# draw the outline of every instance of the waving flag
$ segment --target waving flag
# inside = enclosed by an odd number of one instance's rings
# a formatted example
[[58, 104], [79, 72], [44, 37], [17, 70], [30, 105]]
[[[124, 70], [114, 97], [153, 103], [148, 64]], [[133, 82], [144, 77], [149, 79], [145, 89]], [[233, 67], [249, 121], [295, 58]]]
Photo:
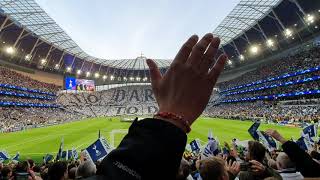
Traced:
[[203, 158], [214, 156], [218, 154], [219, 153], [219, 149], [218, 142], [217, 140], [213, 138], [212, 130], [209, 130], [208, 137], [208, 142], [204, 149], [203, 149], [202, 153], [202, 157], [205, 157]]
[[74, 148], [72, 148], [72, 156], [74, 157], [71, 157], [75, 160], [77, 160], [79, 156], [77, 150]]
[[309, 139], [302, 137], [300, 137], [295, 143], [302, 149], [305, 151], [313, 150], [312, 149], [312, 143]]
[[257, 132], [258, 129], [260, 125], [260, 122], [255, 122], [248, 130], [249, 134], [251, 135], [253, 139], [258, 141], [259, 140], [259, 136]]
[[194, 152], [198, 153], [200, 150], [201, 145], [199, 141], [199, 140], [196, 139], [192, 141], [191, 140], [190, 145], [192, 152]]
[[54, 156], [50, 154], [46, 154], [45, 158], [44, 156], [43, 158], [43, 162], [46, 164], [49, 162], [53, 160]]
[[317, 126], [315, 124], [311, 124], [313, 125], [310, 125], [304, 128], [302, 134], [303, 137], [307, 137], [311, 139], [317, 136]]
[[67, 151], [63, 151], [62, 154], [61, 159], [63, 159], [67, 160], [72, 159], [73, 155], [73, 151], [71, 150], [65, 150]]
[[56, 158], [57, 161], [61, 159], [62, 157], [64, 142], [64, 138], [62, 138], [61, 141], [60, 145]]
[[19, 162], [20, 155], [19, 151], [12, 159], [13, 162], [15, 163]]
[[103, 137], [101, 138], [100, 138], [92, 144], [87, 148], [84, 151], [85, 154], [87, 158], [94, 162], [95, 162], [100, 159], [104, 158], [109, 152], [110, 154], [111, 148], [105, 139]]
[[276, 149], [277, 147], [277, 145], [274, 139], [270, 136], [265, 133], [266, 132], [261, 131], [257, 131], [257, 133], [259, 136], [260, 140], [265, 146], [269, 151], [272, 151]]
[[10, 155], [5, 151], [0, 151], [0, 162], [2, 162], [6, 160], [10, 159]]

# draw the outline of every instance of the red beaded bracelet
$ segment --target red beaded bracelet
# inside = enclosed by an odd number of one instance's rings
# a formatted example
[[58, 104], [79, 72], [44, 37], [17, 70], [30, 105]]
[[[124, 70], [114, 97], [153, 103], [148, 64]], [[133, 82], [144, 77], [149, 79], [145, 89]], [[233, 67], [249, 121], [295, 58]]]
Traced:
[[178, 115], [170, 112], [159, 112], [154, 116], [157, 116], [161, 118], [174, 120], [175, 121], [181, 124], [182, 124], [186, 131], [186, 133], [189, 133], [191, 130], [189, 121], [184, 119], [183, 116]]

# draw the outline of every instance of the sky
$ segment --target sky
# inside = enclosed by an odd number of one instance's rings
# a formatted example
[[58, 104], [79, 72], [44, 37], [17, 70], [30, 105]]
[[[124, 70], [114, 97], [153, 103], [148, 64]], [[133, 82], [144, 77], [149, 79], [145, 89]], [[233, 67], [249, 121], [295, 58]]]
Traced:
[[227, 16], [240, 0], [155, 0], [53, 0], [35, 0], [79, 46], [87, 53], [98, 58], [111, 59], [134, 59], [142, 54], [148, 58], [163, 59], [173, 59], [175, 55], [181, 46], [188, 37], [194, 34], [201, 36], [208, 32], [213, 32], [222, 20]]

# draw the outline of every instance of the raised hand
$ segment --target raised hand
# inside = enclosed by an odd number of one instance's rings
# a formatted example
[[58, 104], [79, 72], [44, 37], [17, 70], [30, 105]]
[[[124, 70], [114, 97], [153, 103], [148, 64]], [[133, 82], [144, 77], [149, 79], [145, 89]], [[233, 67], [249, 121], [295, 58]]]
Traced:
[[280, 134], [280, 133], [275, 130], [271, 129], [269, 129], [265, 131], [266, 134], [272, 137], [278, 141], [283, 144], [288, 141]]
[[207, 104], [215, 84], [224, 67], [225, 62], [227, 59], [227, 55], [221, 55], [210, 70], [210, 68], [214, 60], [214, 56], [216, 55], [220, 42], [220, 38], [215, 38], [211, 33], [207, 33], [198, 43], [198, 36], [194, 35], [187, 40], [178, 53], [166, 73], [162, 76], [155, 62], [149, 59], [147, 61], [150, 71], [152, 87], [159, 107], [159, 112], [169, 112], [181, 116], [191, 124], [201, 115]]

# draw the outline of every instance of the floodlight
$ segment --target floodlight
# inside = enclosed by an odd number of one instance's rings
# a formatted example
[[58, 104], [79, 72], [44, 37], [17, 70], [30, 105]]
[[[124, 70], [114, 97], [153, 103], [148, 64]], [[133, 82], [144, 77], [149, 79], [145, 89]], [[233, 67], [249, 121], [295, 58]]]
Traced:
[[293, 31], [291, 29], [287, 28], [288, 29], [285, 29], [284, 33], [287, 38], [291, 37], [293, 35]]
[[86, 77], [88, 77], [92, 74], [89, 72], [90, 71], [86, 72]]
[[127, 78], [125, 77], [122, 78], [124, 79], [122, 80], [127, 81]]
[[252, 47], [251, 45], [250, 52], [255, 55], [256, 54], [259, 52], [259, 47], [255, 45], [253, 45]]
[[60, 65], [59, 64], [55, 64], [55, 69], [59, 69]]
[[100, 76], [100, 75], [97, 71], [94, 76], [96, 77], [94, 78], [99, 78]]
[[227, 63], [230, 65], [232, 65], [232, 61], [230, 60], [229, 59]]
[[267, 46], [269, 47], [273, 47], [274, 45], [274, 41], [272, 39], [268, 39], [266, 42]]
[[72, 68], [70, 66], [66, 68], [67, 73], [68, 72], [71, 72]]
[[110, 77], [111, 80], [114, 80], [115, 77], [112, 75]]
[[134, 80], [134, 77], [131, 77], [129, 78], [131, 82], [132, 81]]
[[149, 78], [145, 77], [144, 76], [143, 81], [147, 81], [148, 79]]
[[315, 26], [315, 29], [318, 29], [318, 26]]
[[47, 61], [46, 59], [41, 59], [40, 62], [41, 65], [45, 65]]
[[105, 75], [104, 74], [102, 78], [104, 79], [103, 80], [107, 79], [107, 76]]
[[77, 74], [79, 75], [83, 72], [80, 70], [81, 69], [77, 70]]
[[308, 14], [305, 18], [305, 19], [308, 24], [308, 25], [313, 23], [315, 19], [316, 18], [312, 15]]
[[136, 78], [136, 81], [140, 81], [141, 79], [138, 75]]
[[28, 53], [25, 57], [26, 62], [27, 61], [30, 61], [32, 56], [29, 54]]
[[239, 56], [240, 60], [244, 60], [245, 59], [244, 55], [240, 54], [242, 55]]
[[11, 46], [9, 48], [8, 46], [5, 50], [7, 54], [11, 54], [10, 55], [15, 53], [15, 49]]

